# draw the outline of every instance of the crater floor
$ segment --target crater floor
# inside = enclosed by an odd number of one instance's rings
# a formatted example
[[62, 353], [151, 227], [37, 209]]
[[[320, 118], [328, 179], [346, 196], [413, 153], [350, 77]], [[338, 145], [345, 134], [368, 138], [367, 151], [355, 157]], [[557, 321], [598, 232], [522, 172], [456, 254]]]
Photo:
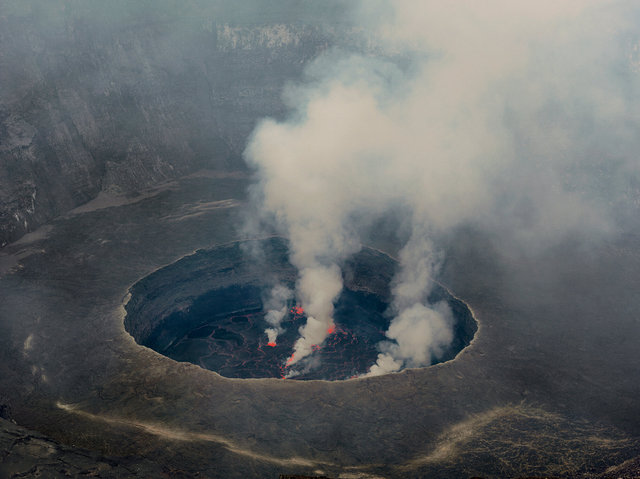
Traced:
[[[294, 345], [307, 318], [303, 308], [295, 299], [289, 301], [281, 325], [283, 330], [274, 346], [269, 343], [265, 331], [268, 326], [262, 299], [270, 288], [270, 284], [260, 284], [260, 277], [292, 287], [295, 270], [287, 260], [287, 248], [284, 239], [272, 238], [260, 241], [260, 249], [265, 252], [261, 262], [254, 264], [241, 243], [201, 251], [166, 267], [141, 280], [132, 288], [125, 325], [137, 342], [175, 360], [189, 362], [231, 378], [276, 378], [342, 380], [357, 377], [367, 372], [376, 361], [379, 343], [384, 340], [391, 318], [389, 311], [389, 282], [395, 272], [396, 261], [384, 254], [366, 247], [345, 265], [345, 287], [335, 304], [335, 325], [324, 342], [301, 364], [288, 367], [287, 362], [294, 350]], [[451, 296], [443, 287], [436, 286], [428, 298], [430, 302], [446, 301], [453, 312], [454, 341], [440, 356], [431, 358], [433, 363], [449, 360], [470, 343], [477, 328], [473, 316], [464, 303]], [[227, 276], [237, 276], [236, 280], [229, 282]]]

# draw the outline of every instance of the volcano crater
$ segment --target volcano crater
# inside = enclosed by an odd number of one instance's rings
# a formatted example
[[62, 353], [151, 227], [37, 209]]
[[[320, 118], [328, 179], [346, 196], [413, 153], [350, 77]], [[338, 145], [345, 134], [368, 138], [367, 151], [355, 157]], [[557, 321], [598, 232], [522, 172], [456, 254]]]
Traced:
[[[289, 263], [287, 242], [280, 237], [227, 244], [198, 251], [154, 272], [131, 286], [124, 323], [126, 331], [140, 344], [177, 361], [190, 362], [229, 378], [283, 378], [291, 373], [285, 365], [307, 317], [294, 298], [289, 301], [281, 325], [283, 329], [275, 345], [269, 343], [265, 331], [268, 325], [265, 319], [264, 297], [273, 285], [280, 284], [293, 289], [297, 270]], [[379, 343], [384, 340], [391, 318], [389, 314], [390, 284], [397, 267], [397, 261], [376, 249], [364, 247], [343, 266], [344, 289], [335, 303], [334, 319], [335, 328], [292, 378], [300, 380], [344, 380], [364, 374], [376, 361]], [[432, 363], [444, 362], [453, 358], [470, 343], [477, 329], [476, 322], [467, 306], [436, 283], [428, 302], [446, 301], [453, 314], [454, 340], [440, 356], [432, 358]]]

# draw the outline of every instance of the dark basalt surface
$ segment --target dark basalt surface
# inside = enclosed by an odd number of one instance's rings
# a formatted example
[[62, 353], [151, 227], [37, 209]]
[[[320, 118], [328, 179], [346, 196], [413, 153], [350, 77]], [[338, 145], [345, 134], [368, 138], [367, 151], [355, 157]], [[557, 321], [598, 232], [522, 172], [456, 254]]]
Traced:
[[0, 478], [35, 478], [62, 479], [71, 477], [78, 478], [110, 479], [163, 477], [162, 467], [152, 461], [128, 458], [117, 458], [105, 457], [95, 452], [61, 444], [37, 432], [26, 429], [0, 417]]
[[[238, 243], [199, 252], [166, 267], [139, 281], [131, 290], [131, 298], [126, 307], [125, 327], [139, 343], [175, 360], [190, 362], [230, 378], [283, 378], [291, 371], [285, 366], [299, 335], [298, 330], [306, 323], [306, 314], [295, 311], [296, 299], [289, 300], [282, 324], [284, 331], [278, 338], [276, 346], [270, 346], [264, 331], [267, 326], [262, 299], [275, 281], [294, 288], [295, 268], [288, 262], [286, 241], [277, 238], [260, 241], [261, 261], [255, 263], [245, 252], [246, 244]], [[388, 256], [366, 247], [351, 259], [344, 267], [345, 288], [335, 304], [335, 329], [302, 366], [293, 369], [298, 372], [291, 378], [305, 380], [315, 379], [334, 380], [348, 379], [366, 373], [377, 358], [379, 342], [384, 340], [391, 318], [389, 311], [389, 283], [396, 269], [396, 262]], [[435, 363], [451, 359], [470, 342], [477, 328], [475, 321], [465, 304], [451, 296], [443, 287], [436, 286], [428, 298], [430, 302], [446, 301], [453, 312], [455, 339], [442, 355], [431, 359]]]

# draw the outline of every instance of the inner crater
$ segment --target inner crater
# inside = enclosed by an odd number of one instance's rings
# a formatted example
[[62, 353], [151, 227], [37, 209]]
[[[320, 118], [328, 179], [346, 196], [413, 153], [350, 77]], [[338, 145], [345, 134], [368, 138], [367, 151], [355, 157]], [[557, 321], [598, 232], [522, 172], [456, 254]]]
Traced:
[[[294, 289], [297, 270], [289, 263], [287, 242], [279, 237], [264, 240], [239, 242], [199, 251], [153, 273], [136, 283], [130, 290], [130, 298], [126, 306], [125, 327], [137, 343], [175, 360], [190, 362], [229, 378], [283, 378], [286, 374], [286, 363], [307, 317], [295, 298], [288, 299], [281, 325], [282, 331], [274, 346], [267, 337], [264, 303], [266, 296], [275, 283]], [[385, 333], [392, 319], [389, 314], [390, 284], [398, 263], [389, 256], [371, 248], [365, 247], [343, 266], [344, 289], [335, 304], [335, 329], [313, 354], [313, 366], [292, 378], [298, 380], [344, 380], [366, 373], [375, 362], [378, 354], [378, 344], [386, 339]], [[432, 363], [450, 360], [470, 343], [478, 327], [466, 305], [437, 284], [429, 297], [430, 302], [447, 301], [454, 317], [454, 340], [439, 357], [432, 358]]]

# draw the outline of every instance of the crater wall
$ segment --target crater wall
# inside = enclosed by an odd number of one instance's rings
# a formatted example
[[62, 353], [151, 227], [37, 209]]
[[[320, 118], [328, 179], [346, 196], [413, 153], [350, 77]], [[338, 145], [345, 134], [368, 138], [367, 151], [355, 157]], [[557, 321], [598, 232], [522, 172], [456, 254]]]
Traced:
[[[335, 323], [324, 342], [299, 369], [288, 369], [288, 360], [306, 317], [294, 298], [288, 301], [278, 341], [268, 340], [265, 334], [266, 322], [263, 301], [268, 291], [277, 283], [294, 289], [297, 272], [289, 262], [287, 244], [283, 238], [271, 238], [266, 240], [239, 242], [197, 252], [153, 273], [136, 283], [130, 290], [130, 299], [126, 306], [125, 328], [137, 342], [175, 360], [191, 362], [229, 377], [252, 378], [277, 377], [294, 377], [298, 379], [346, 379], [366, 373], [377, 358], [379, 344], [387, 340], [385, 333], [391, 321], [390, 290], [397, 262], [382, 252], [366, 247], [347, 261], [343, 268], [344, 290], [335, 302], [334, 319]], [[429, 297], [430, 302], [446, 301], [453, 312], [454, 339], [445, 352], [431, 360], [438, 362], [449, 360], [470, 343], [477, 328], [475, 321], [465, 304], [455, 298], [444, 288], [436, 286]]]
[[129, 193], [204, 168], [224, 172], [246, 169], [241, 157], [247, 137], [260, 117], [282, 115], [285, 107], [281, 99], [282, 86], [289, 80], [298, 78], [306, 62], [330, 46], [354, 40], [347, 27], [336, 22], [331, 8], [314, 8], [312, 2], [299, 1], [269, 2], [249, 1], [243, 8], [229, 2], [154, 2], [152, 9], [124, 1], [105, 2], [25, 1], [3, 6], [0, 23], [0, 248], [57, 216], [96, 197], [101, 192]]

